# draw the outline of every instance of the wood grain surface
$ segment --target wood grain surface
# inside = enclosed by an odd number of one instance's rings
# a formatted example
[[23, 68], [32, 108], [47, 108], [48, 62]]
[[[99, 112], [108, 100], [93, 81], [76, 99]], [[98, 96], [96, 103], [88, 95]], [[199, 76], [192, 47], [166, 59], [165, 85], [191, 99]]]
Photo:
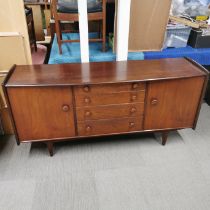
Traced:
[[7, 82], [6, 86], [29, 86], [70, 85], [100, 84], [107, 83], [111, 83], [130, 82], [158, 80], [178, 78], [191, 77], [206, 75], [201, 69], [197, 67], [187, 60], [182, 58], [176, 59], [168, 59], [152, 60], [134, 61], [112, 62], [102, 62], [78, 64], [79, 63], [71, 64], [41, 65], [29, 65], [17, 66], [15, 70]]
[[197, 109], [202, 91], [204, 81], [204, 77], [196, 77], [198, 78], [178, 79], [180, 80], [150, 82], [148, 86], [148, 91], [146, 101], [147, 105], [146, 109], [144, 127], [145, 130], [165, 128], [191, 127], [193, 127], [194, 121], [196, 115]]
[[77, 120], [80, 121], [89, 120], [106, 119], [119, 118], [139, 116], [143, 115], [144, 111], [144, 103], [142, 102], [143, 103], [124, 104], [119, 104], [98, 106], [82, 107], [78, 107], [76, 108], [77, 116]]
[[139, 92], [133, 91], [135, 92], [125, 92], [117, 93], [103, 94], [87, 95], [89, 94], [84, 95], [80, 95], [76, 94], [75, 97], [76, 101], [76, 105], [77, 107], [90, 106], [103, 105], [114, 104], [131, 103], [144, 102], [145, 95], [145, 91], [137, 91]]
[[117, 84], [99, 85], [86, 85], [75, 87], [74, 90], [76, 95], [98, 94], [102, 94], [123, 92], [136, 91], [145, 90], [145, 82], [139, 82], [135, 83], [121, 83]]
[[[71, 88], [67, 87], [68, 88], [52, 87], [51, 88], [45, 87], [32, 87], [28, 88], [7, 88], [12, 111], [19, 139], [21, 141], [40, 139], [67, 138], [75, 135], [74, 115], [73, 114], [72, 99]], [[69, 109], [66, 108], [69, 107]]]
[[[185, 128], [194, 128], [199, 114], [202, 97], [208, 77], [207, 72], [202, 68], [190, 60], [184, 59], [162, 59], [160, 60], [116, 62], [108, 62], [81, 64], [42, 65], [26, 66], [14, 66], [9, 73], [4, 82], [3, 85], [8, 101], [16, 132], [17, 142], [46, 141], [55, 141], [77, 139], [77, 138], [108, 135], [115, 135], [123, 133], [150, 132], [155, 132], [159, 131], [163, 133], [162, 143], [163, 145], [167, 142], [168, 131]], [[48, 144], [51, 156], [53, 152], [52, 145]]]
[[87, 136], [94, 135], [107, 134], [128, 132], [135, 131], [141, 131], [142, 129], [142, 127], [143, 117], [139, 117], [137, 118], [127, 118], [104, 120], [89, 120], [82, 122], [78, 122], [78, 133], [80, 136], [84, 136], [89, 135]]

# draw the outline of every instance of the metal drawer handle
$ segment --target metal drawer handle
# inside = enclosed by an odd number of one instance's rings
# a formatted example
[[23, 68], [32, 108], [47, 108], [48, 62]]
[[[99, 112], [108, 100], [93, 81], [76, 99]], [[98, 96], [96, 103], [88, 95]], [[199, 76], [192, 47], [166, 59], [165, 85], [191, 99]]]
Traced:
[[68, 112], [70, 109], [69, 105], [64, 105], [63, 104], [62, 109], [64, 112]]

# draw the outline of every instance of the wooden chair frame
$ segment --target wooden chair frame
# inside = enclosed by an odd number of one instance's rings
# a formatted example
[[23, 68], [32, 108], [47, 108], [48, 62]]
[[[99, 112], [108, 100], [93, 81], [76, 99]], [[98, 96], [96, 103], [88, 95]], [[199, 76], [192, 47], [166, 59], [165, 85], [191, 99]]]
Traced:
[[[24, 6], [24, 8], [30, 11], [28, 15], [26, 15], [26, 20], [28, 28], [28, 30], [30, 45], [32, 45], [33, 43], [35, 51], [37, 51], [36, 37], [35, 32], [34, 21], [33, 16], [33, 12], [32, 8], [30, 8], [26, 6]], [[29, 25], [31, 25], [31, 31], [29, 29]], [[31, 36], [30, 35], [31, 32]]]
[[[62, 43], [73, 42], [80, 42], [80, 40], [63, 40], [62, 37], [62, 33], [60, 23], [60, 21], [79, 21], [79, 18], [78, 13], [61, 13], [57, 11], [57, 4], [58, 0], [52, 0], [51, 3], [52, 12], [55, 22], [55, 27], [59, 49], [59, 53], [62, 54], [62, 46], [61, 48]], [[102, 0], [102, 11], [100, 12], [88, 13], [88, 21], [96, 21], [94, 20], [102, 21], [102, 36], [99, 38], [97, 38], [89, 39], [90, 42], [102, 42], [102, 51], [105, 51], [106, 49], [106, 0]]]

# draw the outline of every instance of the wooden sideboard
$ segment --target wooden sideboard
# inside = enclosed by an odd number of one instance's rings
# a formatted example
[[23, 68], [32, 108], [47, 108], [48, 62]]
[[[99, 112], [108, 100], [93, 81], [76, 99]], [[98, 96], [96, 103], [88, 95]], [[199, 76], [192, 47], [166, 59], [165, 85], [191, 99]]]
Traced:
[[50, 155], [53, 155], [53, 142], [64, 140], [70, 140], [87, 137], [128, 133], [145, 132], [156, 132], [158, 131], [162, 133], [162, 144], [165, 145], [169, 131], [185, 128], [195, 128], [208, 78], [208, 74], [205, 69], [189, 59], [180, 58], [182, 59], [167, 59], [142, 61], [108, 62], [77, 64], [43, 65], [29, 65], [15, 66], [11, 69], [4, 82], [3, 87], [13, 122], [14, 129], [16, 134], [17, 143], [42, 141], [47, 143]]

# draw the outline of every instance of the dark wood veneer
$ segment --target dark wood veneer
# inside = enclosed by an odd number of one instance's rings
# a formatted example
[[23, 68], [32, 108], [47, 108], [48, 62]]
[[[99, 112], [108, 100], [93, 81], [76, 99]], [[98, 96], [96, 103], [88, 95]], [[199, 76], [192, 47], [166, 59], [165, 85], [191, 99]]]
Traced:
[[71, 86], [79, 85], [92, 84], [90, 85], [98, 84], [102, 84], [126, 82], [136, 82], [145, 81], [160, 80], [180, 78], [189, 77], [202, 76], [206, 74], [199, 68], [194, 65], [190, 62], [183, 58], [178, 59], [169, 59], [153, 60], [133, 61], [111, 62], [99, 62], [79, 64], [78, 63], [72, 64], [41, 65], [30, 65], [32, 66], [24, 65], [17, 66], [6, 85], [7, 87], [16, 86], [44, 86], [57, 85], [55, 86], [64, 85]]
[[190, 60], [189, 59], [169, 59], [138, 61], [116, 62], [109, 62], [82, 64], [40, 65], [26, 66], [13, 66], [11, 70], [5, 79], [3, 87], [10, 111], [16, 135], [17, 143], [24, 142], [33, 142], [42, 141], [47, 143], [48, 149], [51, 155], [53, 155], [53, 142], [65, 140], [130, 133], [153, 132], [162, 131], [162, 144], [165, 145], [169, 131], [185, 128], [195, 128], [208, 76], [207, 72], [196, 63]]
[[195, 130], [199, 115], [200, 109], [201, 109], [202, 101], [205, 95], [209, 79], [209, 71], [206, 69], [204, 67], [193, 60], [189, 58], [184, 58], [200, 69], [204, 72], [206, 73], [206, 77], [205, 81], [203, 85], [202, 93], [200, 97], [200, 102], [198, 106], [195, 119], [193, 127], [194, 131]]

